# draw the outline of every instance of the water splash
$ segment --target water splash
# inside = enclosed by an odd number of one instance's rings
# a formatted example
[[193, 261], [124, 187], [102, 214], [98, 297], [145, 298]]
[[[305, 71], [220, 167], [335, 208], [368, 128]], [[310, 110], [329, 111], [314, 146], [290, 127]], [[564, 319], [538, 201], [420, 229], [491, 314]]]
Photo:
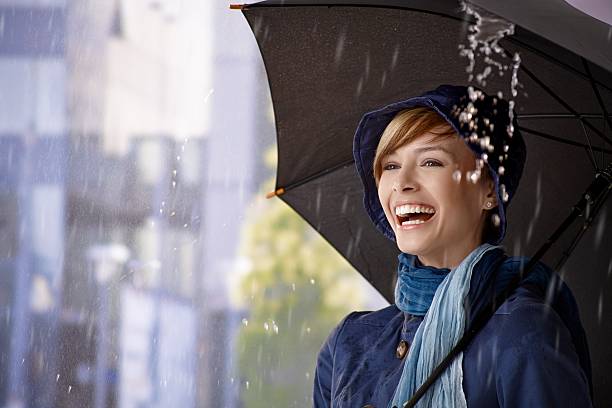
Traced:
[[[505, 51], [499, 44], [499, 41], [505, 37], [514, 34], [514, 24], [511, 23], [476, 6], [462, 1], [460, 9], [476, 19], [476, 23], [469, 26], [468, 45], [460, 44], [459, 47], [460, 55], [468, 58], [469, 63], [465, 70], [469, 75], [469, 81], [476, 79], [477, 83], [482, 86], [486, 86], [487, 79], [495, 70], [499, 76], [503, 76], [504, 72], [512, 68], [513, 74], [513, 80], [511, 80], [511, 89], [515, 90], [519, 85], [516, 74], [520, 65], [520, 57], [518, 53], [515, 53], [511, 64], [506, 62]], [[477, 63], [477, 57], [483, 56], [484, 67], [481, 72], [474, 73]], [[512, 96], [516, 96], [514, 91]]]
[[[485, 87], [490, 76], [496, 72], [501, 78], [507, 70], [511, 70], [511, 77], [509, 85], [511, 96], [513, 98], [518, 95], [518, 88], [523, 88], [518, 79], [518, 73], [521, 62], [519, 53], [514, 53], [511, 59], [506, 55], [506, 51], [498, 44], [503, 38], [514, 34], [515, 25], [474, 5], [461, 1], [461, 10], [474, 17], [475, 23], [470, 25], [467, 38], [468, 44], [462, 44], [458, 46], [460, 56], [469, 58], [466, 70], [470, 82], [475, 80], [479, 86]], [[491, 153], [495, 150], [486, 133], [493, 132], [495, 127], [494, 123], [483, 120], [485, 128], [479, 130], [476, 121], [477, 110], [474, 106], [473, 102], [484, 97], [480, 91], [470, 87], [469, 92], [470, 101], [464, 111], [459, 114], [459, 120], [467, 125], [472, 132], [469, 141], [475, 143], [479, 143], [483, 151]], [[476, 171], [467, 177], [473, 182], [478, 181], [482, 169], [488, 161], [488, 155], [484, 152], [480, 159], [476, 160]], [[506, 131], [510, 139], [514, 132], [513, 120], [514, 120], [515, 99], [508, 99], [509, 107], [508, 113], [509, 119], [509, 124]], [[503, 162], [507, 157], [509, 148], [506, 143], [503, 148], [504, 154], [499, 156], [498, 174], [502, 177], [505, 173]], [[504, 183], [500, 183], [500, 195], [503, 201], [507, 202], [509, 198]], [[504, 96], [500, 90], [497, 95], [500, 99]], [[477, 73], [477, 66], [483, 68]], [[482, 136], [478, 135], [477, 131], [482, 132]]]

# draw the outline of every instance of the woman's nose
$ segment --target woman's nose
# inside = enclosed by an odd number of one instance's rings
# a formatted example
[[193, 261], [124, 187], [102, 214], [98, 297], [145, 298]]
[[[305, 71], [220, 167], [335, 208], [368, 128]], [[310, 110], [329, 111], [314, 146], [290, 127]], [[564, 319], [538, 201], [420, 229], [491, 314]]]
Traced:
[[392, 187], [394, 191], [402, 191], [411, 190], [415, 189], [417, 185], [415, 180], [413, 178], [411, 173], [402, 170], [397, 173], [397, 176], [393, 183], [393, 187]]

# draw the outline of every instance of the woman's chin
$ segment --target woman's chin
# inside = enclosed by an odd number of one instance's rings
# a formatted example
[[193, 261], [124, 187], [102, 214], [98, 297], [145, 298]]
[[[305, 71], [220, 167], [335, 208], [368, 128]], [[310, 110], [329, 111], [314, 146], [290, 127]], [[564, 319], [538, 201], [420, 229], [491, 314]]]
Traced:
[[419, 256], [420, 255], [427, 252], [427, 245], [423, 242], [414, 242], [413, 240], [409, 241], [401, 238], [397, 242], [398, 248], [401, 252]]

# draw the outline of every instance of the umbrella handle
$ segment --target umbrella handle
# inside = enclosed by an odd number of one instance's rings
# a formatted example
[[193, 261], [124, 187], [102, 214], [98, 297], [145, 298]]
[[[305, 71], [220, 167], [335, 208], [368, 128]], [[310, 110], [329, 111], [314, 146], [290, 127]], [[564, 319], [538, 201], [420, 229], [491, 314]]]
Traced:
[[[483, 308], [476, 317], [472, 325], [438, 366], [432, 372], [426, 381], [419, 387], [410, 400], [403, 404], [402, 408], [413, 408], [438, 377], [484, 326], [502, 303], [519, 287], [521, 282], [531, 271], [544, 254], [578, 216], [582, 215], [587, 207], [597, 203], [601, 199], [606, 199], [609, 191], [612, 190], [612, 161], [606, 168], [597, 172], [594, 180], [579, 200], [577, 204], [573, 206], [570, 214], [530, 260], [517, 276], [512, 279], [504, 290], [499, 293], [490, 304]], [[600, 209], [602, 205], [597, 205], [596, 210]]]

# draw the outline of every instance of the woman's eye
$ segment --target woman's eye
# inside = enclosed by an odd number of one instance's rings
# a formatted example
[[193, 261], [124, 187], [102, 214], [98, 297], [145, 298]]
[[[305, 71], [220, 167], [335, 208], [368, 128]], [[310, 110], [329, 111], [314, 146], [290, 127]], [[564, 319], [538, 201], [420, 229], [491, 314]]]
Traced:
[[443, 166], [441, 165], [443, 164], [436, 160], [432, 160], [430, 159], [423, 162], [422, 166], [428, 167], [437, 166]]
[[392, 170], [393, 168], [397, 168], [397, 165], [389, 163], [390, 164], [386, 164], [383, 168], [383, 170]]

